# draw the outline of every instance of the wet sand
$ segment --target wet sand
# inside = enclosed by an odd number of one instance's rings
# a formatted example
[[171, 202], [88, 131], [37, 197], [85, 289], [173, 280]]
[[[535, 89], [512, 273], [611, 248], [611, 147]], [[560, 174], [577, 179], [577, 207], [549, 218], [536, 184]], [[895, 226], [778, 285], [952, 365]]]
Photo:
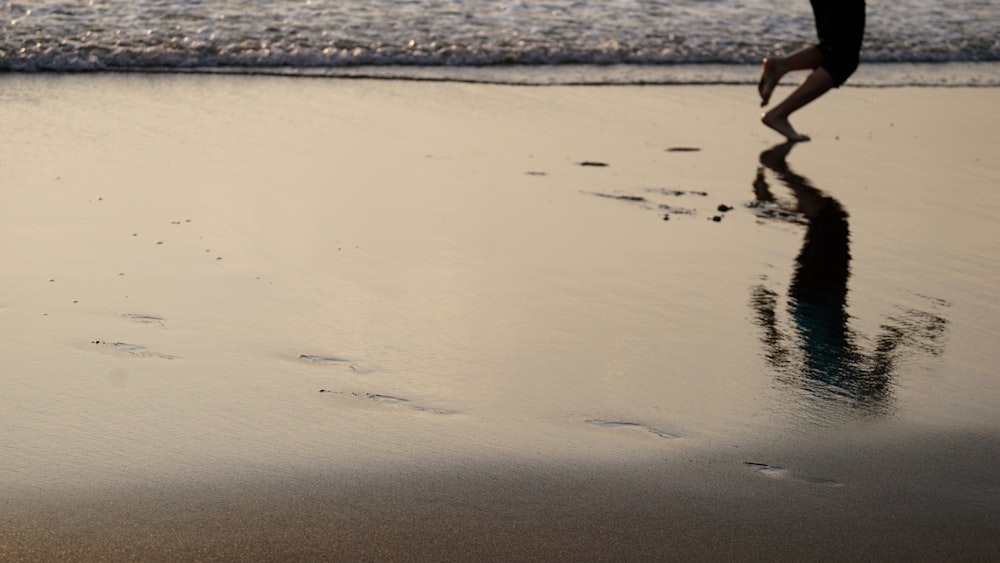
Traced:
[[352, 472], [204, 483], [194, 486], [150, 486], [37, 502], [5, 519], [4, 547], [13, 559], [230, 560], [564, 560], [992, 560], [997, 553], [995, 476], [983, 471], [994, 464], [995, 436], [942, 436], [962, 445], [942, 451], [916, 443], [901, 447], [878, 442], [863, 442], [768, 455], [790, 462], [793, 467], [768, 473], [744, 463], [740, 455], [728, 452], [659, 461], [640, 464], [485, 463], [463, 459], [443, 467], [402, 468], [380, 474]]
[[12, 76], [0, 95], [2, 261], [8, 266], [0, 295], [3, 358], [0, 560], [385, 560], [996, 559], [1000, 554], [1000, 432], [996, 305], [999, 119], [993, 89], [840, 89], [796, 117], [796, 127], [815, 139], [790, 149], [760, 124], [753, 87], [536, 87], [195, 76]]

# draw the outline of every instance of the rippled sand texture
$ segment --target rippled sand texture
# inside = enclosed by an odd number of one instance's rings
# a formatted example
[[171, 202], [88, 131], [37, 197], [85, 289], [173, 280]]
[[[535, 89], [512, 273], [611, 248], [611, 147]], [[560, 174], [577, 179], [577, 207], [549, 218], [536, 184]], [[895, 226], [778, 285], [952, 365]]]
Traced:
[[2, 358], [0, 559], [754, 559], [988, 559], [998, 552], [1000, 493], [996, 486], [1000, 395], [996, 366], [999, 170], [993, 156], [1000, 139], [994, 89], [842, 89], [803, 113], [797, 123], [814, 142], [784, 147], [758, 123], [752, 87], [516, 87], [235, 77], [13, 76], [0, 89], [0, 226]]

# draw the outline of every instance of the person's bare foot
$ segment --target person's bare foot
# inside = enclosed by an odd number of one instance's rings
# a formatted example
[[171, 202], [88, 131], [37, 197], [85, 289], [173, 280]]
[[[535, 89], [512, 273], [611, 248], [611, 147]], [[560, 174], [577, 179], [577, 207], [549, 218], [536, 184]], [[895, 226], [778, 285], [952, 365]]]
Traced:
[[758, 91], [761, 97], [761, 108], [767, 105], [773, 92], [781, 77], [781, 73], [778, 62], [773, 59], [763, 58], [761, 73], [758, 85]]
[[798, 133], [794, 129], [786, 117], [776, 116], [773, 111], [764, 114], [761, 119], [762, 123], [772, 129], [786, 137], [789, 142], [798, 142], [809, 141], [811, 137]]

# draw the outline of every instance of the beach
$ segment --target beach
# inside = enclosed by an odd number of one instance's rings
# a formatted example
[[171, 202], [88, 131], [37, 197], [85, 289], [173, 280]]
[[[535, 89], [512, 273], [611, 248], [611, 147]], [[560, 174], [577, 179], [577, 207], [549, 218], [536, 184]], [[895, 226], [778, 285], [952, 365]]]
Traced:
[[994, 88], [841, 88], [794, 116], [795, 126], [814, 140], [789, 148], [759, 122], [759, 101], [752, 86], [515, 86], [416, 81], [243, 76], [9, 74], [0, 93], [1, 258], [7, 269], [0, 295], [5, 390], [1, 395], [0, 559], [16, 561], [165, 560], [994, 560], [1000, 556], [1000, 392], [997, 305], [1000, 122]]

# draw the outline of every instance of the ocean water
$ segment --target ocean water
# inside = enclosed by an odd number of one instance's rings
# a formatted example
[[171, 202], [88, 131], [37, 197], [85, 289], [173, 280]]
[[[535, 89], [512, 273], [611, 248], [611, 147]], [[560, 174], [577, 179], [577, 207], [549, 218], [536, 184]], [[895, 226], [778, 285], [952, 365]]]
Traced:
[[[629, 83], [652, 82], [740, 83], [756, 79], [747, 69], [768, 53], [790, 50], [816, 40], [811, 10], [806, 0], [500, 0], [29, 0], [0, 3], [0, 69], [8, 71], [133, 71], [273, 73], [345, 76], [360, 75], [537, 83], [566, 82]], [[863, 64], [887, 65], [877, 79], [861, 77], [861, 82], [883, 84], [1000, 84], [996, 63], [1000, 60], [1000, 4], [993, 0], [869, 0]], [[924, 63], [953, 63], [946, 72]]]

